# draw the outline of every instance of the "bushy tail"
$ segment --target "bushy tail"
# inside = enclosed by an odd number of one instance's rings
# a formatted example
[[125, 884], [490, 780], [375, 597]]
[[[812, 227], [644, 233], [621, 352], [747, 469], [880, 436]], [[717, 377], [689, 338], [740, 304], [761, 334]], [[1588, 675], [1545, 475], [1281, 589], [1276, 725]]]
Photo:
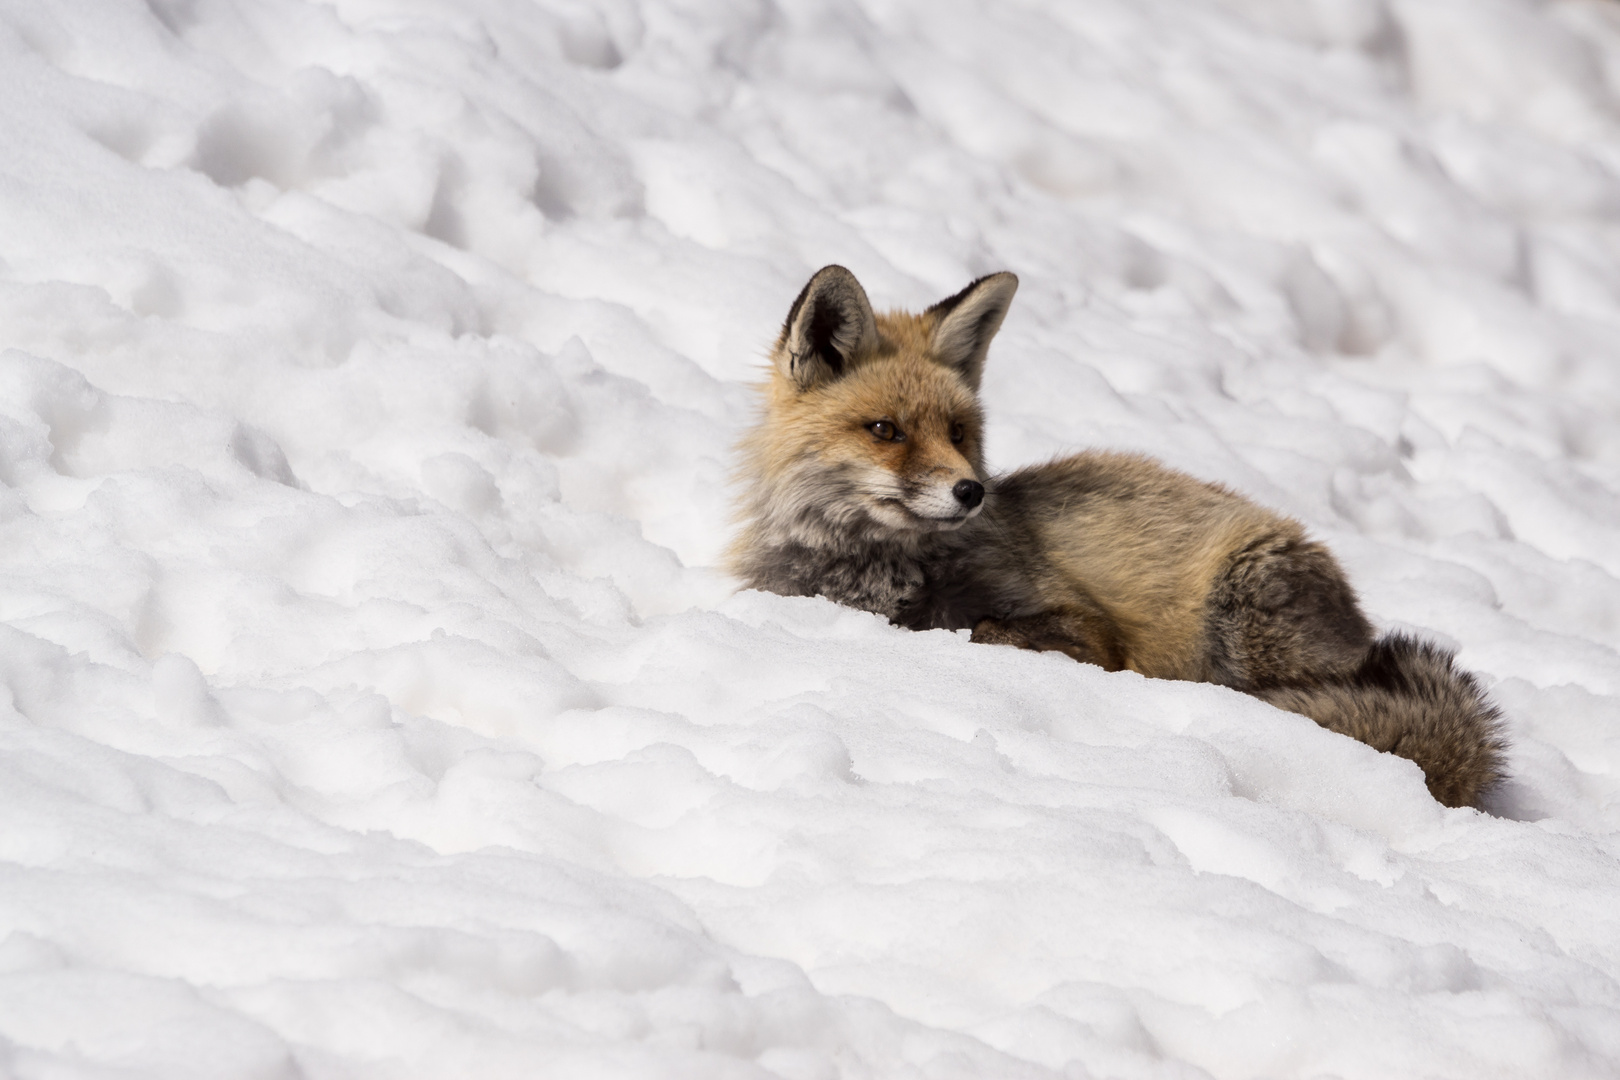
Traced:
[[1255, 695], [1281, 708], [1308, 716], [1324, 727], [1351, 736], [1379, 750], [1409, 758], [1423, 770], [1432, 797], [1447, 806], [1477, 805], [1477, 800], [1504, 776], [1504, 744], [1498, 710], [1487, 700], [1474, 675], [1455, 668], [1451, 653], [1397, 632], [1375, 642], [1358, 671], [1337, 680], [1259, 690]]

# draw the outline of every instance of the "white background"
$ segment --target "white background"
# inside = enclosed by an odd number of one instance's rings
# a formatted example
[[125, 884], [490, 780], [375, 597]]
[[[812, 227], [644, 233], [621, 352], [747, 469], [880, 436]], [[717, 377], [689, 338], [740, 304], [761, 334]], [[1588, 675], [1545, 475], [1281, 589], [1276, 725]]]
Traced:
[[[1615, 1077], [1620, 1069], [1620, 12], [1613, 0], [157, 0], [3, 0], [0, 49], [0, 1074], [21, 1078], [1182, 1078]], [[1006, 468], [1084, 446], [1143, 450], [1299, 518], [1340, 555], [1374, 620], [1454, 647], [1506, 711], [1513, 777], [1486, 814], [1434, 805], [1415, 767], [1218, 687], [1149, 681], [939, 633], [911, 634], [824, 601], [739, 593], [716, 567], [729, 531], [731, 444], [751, 420], [763, 353], [803, 280], [829, 261], [854, 269], [878, 305], [923, 306], [996, 269], [1023, 279], [985, 378], [991, 460]]]

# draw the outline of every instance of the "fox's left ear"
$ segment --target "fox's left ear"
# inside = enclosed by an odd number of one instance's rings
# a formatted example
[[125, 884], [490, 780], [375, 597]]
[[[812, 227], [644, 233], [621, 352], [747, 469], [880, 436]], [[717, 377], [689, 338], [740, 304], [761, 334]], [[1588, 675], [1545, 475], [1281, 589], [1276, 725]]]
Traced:
[[942, 363], [957, 370], [974, 391], [978, 391], [990, 342], [999, 329], [1019, 284], [1017, 276], [1009, 272], [1001, 272], [979, 278], [958, 293], [929, 307], [925, 313], [935, 317], [930, 343], [934, 356]]

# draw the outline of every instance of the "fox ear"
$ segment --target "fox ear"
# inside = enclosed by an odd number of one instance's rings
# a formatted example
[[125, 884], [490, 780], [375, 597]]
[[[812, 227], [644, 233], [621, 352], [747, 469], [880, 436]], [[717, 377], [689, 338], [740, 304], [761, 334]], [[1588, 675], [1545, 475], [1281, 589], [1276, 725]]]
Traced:
[[1019, 284], [1017, 276], [1009, 272], [1001, 272], [979, 278], [958, 293], [928, 308], [925, 314], [935, 316], [930, 342], [935, 358], [941, 363], [958, 371], [973, 390], [978, 391], [990, 342], [999, 329]]
[[878, 335], [875, 317], [865, 292], [853, 274], [842, 266], [828, 265], [811, 278], [792, 305], [777, 344], [775, 355], [777, 367], [803, 390], [842, 377], [861, 353], [877, 344]]

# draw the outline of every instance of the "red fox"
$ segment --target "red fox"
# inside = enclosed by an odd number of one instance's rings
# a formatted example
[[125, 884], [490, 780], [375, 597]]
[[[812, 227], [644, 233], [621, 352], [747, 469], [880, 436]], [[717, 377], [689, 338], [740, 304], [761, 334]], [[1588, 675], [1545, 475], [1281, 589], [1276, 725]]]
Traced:
[[761, 421], [744, 440], [739, 534], [729, 553], [729, 568], [748, 586], [787, 595], [823, 595], [914, 629], [971, 628], [973, 641], [1064, 652], [1078, 660], [1153, 677], [1212, 682], [1237, 689], [1420, 765], [1432, 796], [1447, 806], [1475, 805], [1504, 775], [1500, 716], [1472, 675], [1456, 668], [1449, 652], [1398, 633], [1377, 639], [1335, 557], [1294, 522], [1216, 484], [1203, 482], [1138, 455], [1091, 451], [990, 478], [983, 461], [984, 418], [977, 396], [989, 346], [1019, 285], [1013, 273], [989, 274], [923, 312], [875, 315], [863, 288], [847, 269], [829, 265], [814, 275], [794, 301], [774, 347]]

